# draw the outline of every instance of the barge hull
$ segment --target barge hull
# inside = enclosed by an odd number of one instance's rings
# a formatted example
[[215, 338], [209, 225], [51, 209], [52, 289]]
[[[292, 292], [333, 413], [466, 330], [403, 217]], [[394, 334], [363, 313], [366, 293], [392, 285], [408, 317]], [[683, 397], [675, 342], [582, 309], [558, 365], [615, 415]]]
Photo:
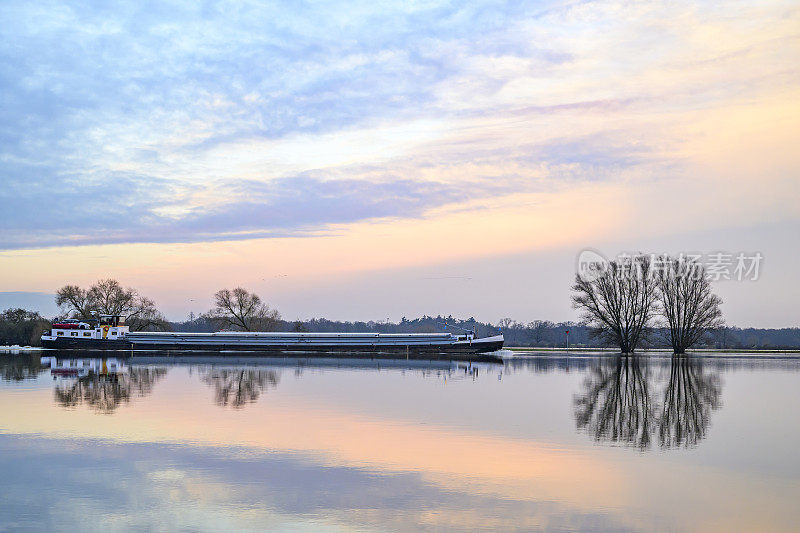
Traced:
[[46, 339], [41, 339], [42, 347], [50, 349], [79, 350], [91, 350], [110, 351], [131, 350], [131, 343], [123, 339], [94, 339], [66, 338], [60, 337], [52, 340]]
[[59, 338], [54, 340], [42, 340], [43, 347], [64, 350], [172, 352], [236, 352], [242, 354], [250, 352], [260, 354], [377, 354], [395, 356], [446, 355], [465, 355], [487, 353], [502, 349], [503, 340], [463, 342], [439, 345], [361, 344], [338, 344], [334, 345], [318, 344], [264, 344], [224, 343], [160, 342], [133, 342], [126, 340], [102, 340], [96, 339], [86, 340]]
[[355, 353], [403, 355], [408, 354], [474, 354], [491, 352], [499, 350], [504, 346], [502, 342], [467, 345], [418, 346], [410, 345], [402, 346], [394, 345], [376, 346], [352, 345], [304, 345], [265, 345], [221, 344], [217, 345], [177, 343], [169, 344], [160, 343], [156, 344], [135, 343], [128, 348], [137, 351], [221, 352], [253, 352], [283, 354], [288, 353], [351, 354]]

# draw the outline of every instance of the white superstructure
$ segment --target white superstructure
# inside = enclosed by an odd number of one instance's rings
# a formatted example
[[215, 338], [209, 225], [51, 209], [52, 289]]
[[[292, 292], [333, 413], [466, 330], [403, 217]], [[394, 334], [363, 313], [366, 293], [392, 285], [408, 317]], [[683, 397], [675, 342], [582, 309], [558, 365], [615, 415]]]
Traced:
[[41, 336], [42, 341], [54, 341], [60, 339], [76, 341], [87, 340], [121, 340], [129, 331], [129, 327], [124, 324], [124, 320], [121, 316], [113, 315], [99, 315], [98, 319], [84, 321], [76, 319], [67, 319], [58, 321], [52, 325], [50, 332]]

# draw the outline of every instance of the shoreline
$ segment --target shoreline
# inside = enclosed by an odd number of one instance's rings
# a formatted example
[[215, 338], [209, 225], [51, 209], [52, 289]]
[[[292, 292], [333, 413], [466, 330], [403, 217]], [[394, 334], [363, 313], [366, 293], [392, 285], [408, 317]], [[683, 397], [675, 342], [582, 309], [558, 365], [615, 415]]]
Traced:
[[[505, 347], [501, 350], [480, 355], [505, 360], [519, 359], [566, 358], [584, 359], [602, 357], [614, 357], [621, 354], [612, 348], [566, 348]], [[773, 359], [800, 359], [800, 349], [749, 349], [699, 349], [690, 351], [684, 355], [702, 358]], [[44, 356], [50, 353], [57, 357], [65, 356], [64, 350], [26, 346], [0, 346], [0, 355], [40, 354]], [[644, 349], [636, 352], [636, 356], [650, 358], [670, 358], [673, 354], [669, 349]], [[119, 356], [119, 353], [113, 351], [103, 352], [74, 350], [76, 358], [81, 357], [98, 358]], [[224, 352], [217, 355], [203, 354], [203, 356], [218, 359], [227, 359], [233, 356]], [[159, 357], [158, 351], [147, 350], [134, 358], [153, 356]], [[387, 354], [380, 354], [379, 358], [388, 360], [397, 359], [405, 359], [405, 357], [393, 357]], [[451, 358], [455, 360], [473, 358], [464, 356]], [[358, 359], [369, 358], [369, 354], [362, 354]], [[198, 356], [201, 354], [180, 354], [184, 356]], [[333, 357], [337, 359], [347, 359], [352, 357]], [[173, 354], [165, 357], [180, 357], [176, 354]], [[428, 359], [425, 357], [416, 357], [412, 359]]]

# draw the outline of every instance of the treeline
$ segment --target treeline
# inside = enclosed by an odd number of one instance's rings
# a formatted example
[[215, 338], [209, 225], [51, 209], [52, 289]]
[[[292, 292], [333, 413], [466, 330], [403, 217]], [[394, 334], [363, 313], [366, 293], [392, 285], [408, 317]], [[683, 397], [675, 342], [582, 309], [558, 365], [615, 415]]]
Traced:
[[[555, 348], [565, 347], [569, 330], [569, 346], [574, 347], [600, 348], [608, 345], [592, 335], [592, 328], [572, 322], [556, 322], [541, 320], [525, 323], [504, 319], [497, 324], [477, 321], [473, 318], [463, 319], [440, 315], [435, 317], [427, 316], [411, 319], [404, 318], [398, 322], [374, 321], [337, 321], [320, 318], [296, 321], [279, 320], [274, 330], [292, 332], [356, 332], [401, 333], [461, 332], [474, 329], [477, 335], [481, 337], [503, 333], [507, 346]], [[708, 334], [707, 338], [696, 344], [695, 348], [738, 349], [800, 349], [800, 328], [763, 329], [754, 328], [723, 327]], [[200, 317], [181, 322], [169, 323], [175, 331], [192, 332], [211, 332], [216, 331], [214, 322], [204, 317]], [[644, 347], [667, 349], [671, 347], [666, 329], [654, 328], [643, 342]]]
[[[553, 322], [544, 320], [522, 323], [505, 317], [496, 324], [439, 315], [409, 319], [405, 317], [398, 322], [380, 321], [335, 321], [321, 318], [293, 321], [284, 320], [278, 311], [269, 307], [259, 296], [240, 287], [219, 290], [214, 296], [214, 308], [198, 316], [191, 315], [188, 321], [169, 322], [157, 308], [154, 301], [112, 279], [101, 280], [86, 288], [68, 284], [57, 291], [56, 302], [60, 309], [59, 319], [67, 317], [88, 320], [103, 314], [121, 315], [132, 331], [152, 330], [189, 332], [242, 331], [331, 332], [418, 333], [448, 332], [459, 333], [473, 331], [479, 338], [503, 333], [507, 346], [524, 346], [550, 348], [571, 347], [598, 347], [618, 345], [625, 354], [637, 347], [673, 348], [678, 354], [684, 347], [732, 349], [800, 348], [800, 328], [768, 329], [724, 327], [718, 309], [719, 299], [712, 293], [702, 270], [679, 266], [653, 277], [645, 275], [652, 264], [637, 261], [626, 266], [612, 262], [589, 277], [576, 276], [574, 303], [585, 312], [582, 322]], [[50, 321], [35, 312], [17, 308], [0, 312], [0, 345], [40, 345], [40, 335], [50, 328]], [[663, 314], [663, 320], [650, 320], [657, 313]], [[614, 309], [626, 310], [625, 314], [615, 313]]]
[[[403, 317], [400, 322], [376, 321], [336, 321], [323, 318], [314, 318], [306, 320], [289, 321], [278, 318], [271, 329], [275, 331], [298, 332], [364, 332], [387, 333], [423, 333], [444, 332], [461, 333], [474, 330], [478, 336], [496, 335], [500, 328], [494, 325], [477, 321], [473, 318], [465, 319], [457, 319], [451, 316], [443, 317], [424, 316], [420, 318], [410, 319]], [[201, 315], [184, 322], [171, 322], [174, 331], [189, 332], [210, 332], [218, 330], [218, 322], [207, 315]]]
[[[278, 320], [274, 330], [292, 332], [358, 332], [401, 333], [460, 332], [474, 329], [477, 335], [482, 337], [503, 333], [507, 346], [558, 348], [566, 346], [566, 331], [569, 331], [569, 343], [571, 347], [603, 347], [602, 343], [591, 335], [591, 328], [572, 322], [556, 322], [541, 320], [525, 323], [504, 319], [497, 324], [477, 321], [473, 318], [462, 319], [440, 315], [410, 319], [404, 318], [398, 322], [374, 321], [337, 321], [320, 318], [297, 321]], [[800, 349], [800, 328], [773, 329], [724, 327], [708, 334], [708, 338], [698, 344], [696, 348], [741, 349]], [[39, 346], [41, 334], [50, 327], [51, 321], [43, 317], [39, 313], [22, 309], [9, 309], [0, 313], [0, 345]], [[219, 323], [205, 316], [201, 316], [184, 321], [167, 322], [163, 329], [185, 332], [212, 332], [220, 330]], [[670, 348], [664, 332], [655, 329], [644, 345], [656, 348]]]
[[40, 344], [40, 336], [50, 325], [50, 321], [41, 316], [39, 313], [18, 308], [8, 309], [0, 313], [0, 346], [4, 345], [37, 346]]
[[[535, 321], [528, 324], [513, 323], [502, 330], [508, 346], [564, 347], [566, 342], [566, 331], [569, 330], [569, 343], [571, 347], [603, 347], [608, 345], [594, 335], [593, 328], [571, 322], [554, 323], [549, 321]], [[731, 326], [724, 326], [711, 331], [693, 347], [704, 349], [800, 349], [800, 328], [780, 328], [776, 329], [758, 328], [742, 328]], [[668, 329], [655, 327], [649, 330], [642, 342], [643, 348], [671, 348]]]

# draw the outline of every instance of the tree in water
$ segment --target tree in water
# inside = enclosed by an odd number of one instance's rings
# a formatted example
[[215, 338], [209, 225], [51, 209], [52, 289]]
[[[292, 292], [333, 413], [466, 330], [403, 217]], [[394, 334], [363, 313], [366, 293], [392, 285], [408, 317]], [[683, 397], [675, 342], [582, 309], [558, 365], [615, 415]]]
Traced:
[[76, 285], [67, 285], [59, 289], [56, 293], [56, 303], [64, 314], [80, 319], [89, 320], [95, 317], [92, 313], [123, 316], [128, 327], [133, 331], [150, 330], [167, 330], [171, 328], [165, 318], [157, 309], [152, 299], [142, 296], [134, 288], [124, 288], [117, 280], [107, 279], [98, 281], [87, 289], [82, 288]]
[[208, 317], [223, 328], [246, 331], [274, 331], [280, 323], [280, 315], [278, 311], [270, 308], [259, 296], [240, 287], [231, 290], [223, 289], [214, 294], [215, 307], [207, 313]]
[[648, 256], [640, 255], [617, 261], [610, 261], [600, 270], [589, 275], [582, 272], [577, 273], [573, 287], [573, 307], [580, 310], [582, 322], [593, 328], [593, 334], [609, 344], [618, 346], [623, 354], [633, 353], [644, 337], [654, 315], [654, 303], [657, 297], [656, 282], [651, 273], [651, 261]]
[[710, 331], [722, 327], [723, 321], [720, 306], [722, 300], [712, 292], [710, 281], [702, 264], [680, 258], [663, 257], [659, 259], [659, 267], [655, 269], [660, 303], [660, 313], [663, 317], [668, 339], [675, 354], [682, 354]]

